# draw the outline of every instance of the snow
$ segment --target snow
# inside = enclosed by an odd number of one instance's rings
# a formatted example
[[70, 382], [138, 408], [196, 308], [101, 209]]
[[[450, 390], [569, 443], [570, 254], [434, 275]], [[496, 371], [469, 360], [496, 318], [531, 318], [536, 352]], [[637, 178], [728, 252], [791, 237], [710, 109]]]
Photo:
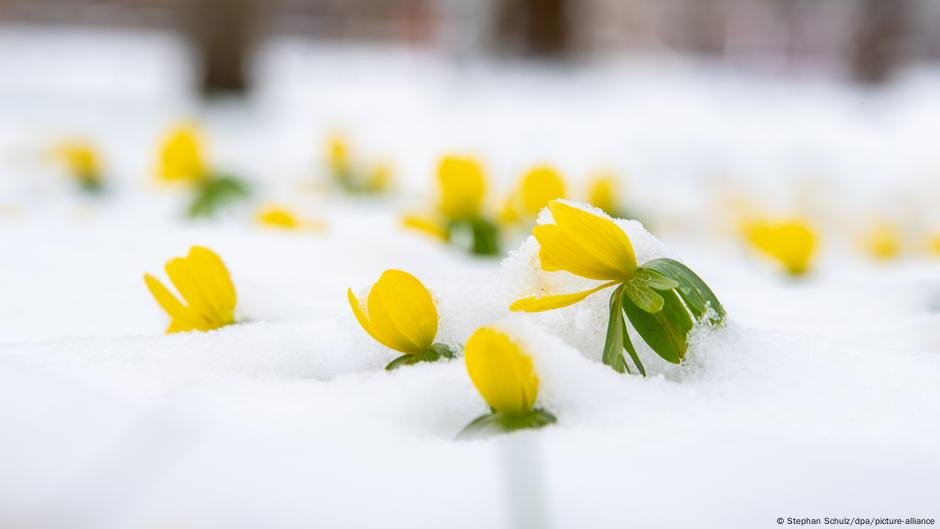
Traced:
[[[918, 254], [887, 264], [871, 263], [851, 249], [852, 220], [879, 210], [931, 226], [940, 108], [934, 95], [940, 73], [916, 74], [882, 94], [863, 94], [836, 83], [774, 82], [689, 66], [598, 65], [571, 72], [475, 63], [453, 71], [438, 57], [405, 50], [347, 50], [275, 42], [260, 56], [261, 94], [244, 109], [233, 102], [202, 107], [180, 96], [181, 74], [147, 77], [122, 90], [122, 104], [108, 110], [114, 85], [89, 81], [56, 94], [47, 84], [67, 48], [91, 55], [119, 49], [95, 67], [106, 70], [146, 57], [170, 73], [180, 51], [172, 41], [120, 35], [113, 42], [74, 35], [26, 55], [43, 66], [0, 77], [0, 95], [44, 86], [42, 100], [0, 105], [0, 204], [18, 210], [0, 220], [0, 527], [136, 528], [147, 527], [678, 527], [775, 526], [778, 516], [936, 516], [940, 473], [940, 271], [935, 260]], [[428, 201], [434, 159], [446, 148], [484, 154], [497, 192], [509, 189], [521, 169], [541, 160], [559, 164], [578, 194], [590, 169], [603, 165], [628, 172], [624, 198], [645, 214], [644, 222], [620, 221], [642, 261], [665, 254], [684, 261], [710, 284], [730, 314], [726, 328], [695, 330], [686, 364], [671, 367], [641, 347], [649, 378], [620, 376], [598, 362], [607, 312], [604, 292], [568, 308], [535, 315], [508, 313], [509, 302], [542, 286], [569, 293], [594, 282], [533, 270], [538, 247], [524, 230], [504, 262], [470, 258], [399, 227], [398, 215]], [[439, 341], [459, 346], [480, 324], [505, 329], [533, 355], [541, 381], [539, 403], [560, 419], [549, 428], [479, 441], [454, 441], [457, 431], [487, 409], [468, 379], [461, 359], [386, 372], [381, 368], [396, 355], [368, 338], [351, 314], [344, 292], [366, 290], [387, 267], [410, 271], [431, 289], [440, 313]], [[185, 223], [181, 194], [150, 184], [153, 143], [166, 124], [194, 109], [204, 119], [216, 163], [241, 170], [261, 191], [257, 199], [286, 201], [329, 226], [323, 234], [272, 231], [252, 224], [250, 207], [213, 222]], [[238, 325], [207, 333], [163, 335], [166, 319], [143, 286], [143, 272], [162, 274], [163, 263], [198, 243], [216, 250], [227, 263], [238, 291]], [[825, 247], [816, 271], [804, 281], [785, 280], [722, 231], [727, 185], [770, 208], [824, 209]], [[388, 201], [346, 198], [312, 191], [323, 137], [342, 126], [363, 155], [393, 158], [399, 178], [399, 193]], [[78, 200], [64, 179], [28, 154], [53, 139], [79, 130], [100, 142], [116, 182], [110, 197]], [[46, 38], [23, 30], [1, 36], [23, 46]], [[807, 204], [798, 191], [808, 181], [813, 191]]]

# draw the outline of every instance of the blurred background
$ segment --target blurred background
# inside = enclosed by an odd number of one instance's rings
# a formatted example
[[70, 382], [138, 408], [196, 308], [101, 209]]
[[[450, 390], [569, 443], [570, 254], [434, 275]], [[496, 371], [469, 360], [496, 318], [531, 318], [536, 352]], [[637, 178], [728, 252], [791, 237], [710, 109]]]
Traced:
[[940, 4], [931, 0], [491, 0], [46, 0], [0, 0], [0, 23], [7, 27], [58, 28], [83, 28], [102, 32], [115, 29], [165, 33], [186, 42], [203, 91], [244, 91], [252, 85], [251, 67], [259, 47], [272, 39], [291, 37], [325, 42], [412, 46], [438, 52], [456, 61], [479, 57], [522, 57], [576, 62], [598, 57], [628, 54], [679, 54], [703, 58], [724, 65], [784, 75], [835, 75], [870, 84], [886, 83], [898, 69], [908, 65], [937, 61], [940, 56]]

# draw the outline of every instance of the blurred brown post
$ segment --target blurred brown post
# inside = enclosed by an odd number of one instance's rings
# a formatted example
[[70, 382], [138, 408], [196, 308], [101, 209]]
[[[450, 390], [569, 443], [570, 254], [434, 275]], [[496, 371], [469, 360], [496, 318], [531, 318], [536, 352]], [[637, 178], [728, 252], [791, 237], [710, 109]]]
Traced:
[[546, 57], [562, 57], [570, 51], [571, 45], [573, 23], [571, 9], [572, 2], [568, 0], [499, 0], [497, 9], [498, 25], [497, 23], [498, 40], [503, 48], [532, 55]]
[[182, 11], [184, 17], [183, 26], [194, 48], [202, 68], [201, 91], [207, 95], [219, 93], [242, 93], [248, 89], [249, 83], [247, 78], [250, 55], [254, 40], [258, 10], [257, 0], [182, 0], [184, 7]]
[[851, 56], [851, 69], [853, 77], [860, 82], [875, 84], [886, 82], [902, 59], [903, 50], [901, 45], [911, 5], [905, 0], [860, 0], [859, 15]]

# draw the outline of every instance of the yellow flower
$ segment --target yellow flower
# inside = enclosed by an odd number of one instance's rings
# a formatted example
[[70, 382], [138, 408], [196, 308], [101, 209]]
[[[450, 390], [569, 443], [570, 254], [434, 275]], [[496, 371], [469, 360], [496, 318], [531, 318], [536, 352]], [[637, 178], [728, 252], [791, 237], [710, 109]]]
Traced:
[[430, 293], [420, 281], [409, 273], [398, 270], [386, 270], [370, 290], [364, 303], [357, 298], [349, 288], [347, 293], [348, 301], [357, 320], [366, 332], [375, 340], [388, 348], [410, 355], [423, 355], [430, 350], [437, 332], [438, 322], [438, 315]]
[[407, 214], [401, 219], [402, 226], [425, 234], [442, 241], [448, 241], [448, 234], [445, 226], [436, 219], [418, 214]]
[[491, 327], [481, 327], [474, 332], [467, 342], [464, 351], [465, 362], [471, 381], [490, 407], [499, 413], [511, 416], [523, 415], [533, 408], [538, 394], [539, 380], [535, 372], [532, 360], [523, 350], [504, 333]]
[[202, 139], [196, 127], [190, 124], [182, 124], [172, 129], [164, 139], [160, 147], [157, 175], [159, 179], [165, 182], [194, 182], [204, 179], [207, 175], [207, 168], [203, 152]]
[[144, 274], [145, 283], [153, 296], [172, 320], [166, 333], [196, 330], [207, 331], [233, 323], [236, 300], [236, 292], [228, 271], [220, 257], [208, 248], [193, 246], [186, 257], [180, 257], [172, 259], [166, 263], [165, 269], [173, 285], [185, 301], [185, 305], [156, 278], [150, 274]]
[[394, 172], [392, 167], [390, 164], [382, 162], [374, 165], [370, 172], [367, 184], [368, 190], [375, 192], [381, 192], [387, 190], [391, 185]]
[[54, 157], [64, 163], [70, 174], [76, 178], [81, 183], [87, 185], [96, 185], [101, 183], [102, 177], [102, 166], [99, 154], [92, 144], [80, 139], [60, 141], [53, 149], [52, 153]]
[[564, 307], [575, 303], [598, 291], [630, 279], [637, 265], [632, 245], [624, 231], [609, 218], [600, 216], [563, 202], [555, 200], [547, 203], [555, 224], [545, 224], [534, 227], [533, 234], [540, 245], [539, 257], [542, 269], [548, 271], [564, 270], [578, 276], [607, 282], [592, 289], [577, 293], [524, 298], [514, 302], [509, 309], [515, 311], [536, 312]]
[[333, 134], [328, 138], [327, 145], [327, 153], [328, 163], [332, 171], [336, 173], [344, 173], [350, 171], [350, 159], [348, 141], [342, 134]]
[[800, 275], [807, 272], [817, 249], [817, 236], [815, 231], [808, 221], [801, 219], [789, 219], [776, 221], [764, 220], [749, 223], [745, 228], [745, 233], [748, 240], [757, 250], [783, 265], [787, 272], [793, 275]]
[[929, 248], [932, 253], [936, 255], [940, 255], [940, 232], [931, 238], [929, 242]]
[[533, 168], [524, 174], [520, 182], [518, 192], [522, 214], [529, 217], [534, 217], [552, 200], [566, 198], [565, 184], [560, 173], [551, 166], [541, 165]]
[[870, 231], [863, 240], [864, 247], [871, 256], [879, 260], [888, 260], [897, 257], [901, 250], [901, 235], [896, 226], [886, 222], [880, 222], [873, 226]]
[[260, 208], [256, 215], [256, 219], [261, 225], [273, 228], [288, 230], [319, 230], [323, 228], [323, 224], [320, 222], [303, 219], [285, 207], [277, 205], [269, 205]]
[[617, 208], [616, 192], [617, 186], [616, 178], [611, 174], [598, 174], [592, 180], [589, 186], [588, 193], [588, 203], [604, 211], [609, 215], [613, 215]]
[[437, 174], [440, 194], [438, 205], [440, 212], [449, 219], [462, 219], [476, 217], [480, 215], [486, 188], [486, 184], [482, 167], [478, 160], [471, 157], [463, 157], [452, 155], [447, 155], [442, 158], [438, 165]]

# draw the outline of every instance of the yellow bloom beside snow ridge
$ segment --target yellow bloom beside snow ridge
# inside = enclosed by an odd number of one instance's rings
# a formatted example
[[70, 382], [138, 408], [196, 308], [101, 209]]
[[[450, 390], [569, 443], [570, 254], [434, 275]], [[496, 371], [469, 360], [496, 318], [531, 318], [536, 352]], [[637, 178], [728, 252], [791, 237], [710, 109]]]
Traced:
[[148, 273], [144, 275], [145, 283], [157, 302], [170, 317], [172, 321], [165, 332], [170, 333], [196, 330], [201, 331], [211, 330], [234, 323], [234, 311], [236, 303], [236, 292], [229, 273], [220, 257], [213, 251], [201, 246], [193, 246], [186, 257], [173, 258], [166, 263], [165, 270], [173, 285], [182, 297], [182, 302], [155, 277]]
[[387, 365], [388, 370], [402, 365], [453, 357], [453, 353], [445, 345], [434, 343], [438, 328], [438, 314], [430, 293], [420, 281], [409, 273], [399, 270], [386, 270], [368, 292], [364, 302], [355, 296], [351, 288], [346, 292], [349, 304], [358, 322], [371, 337], [381, 344], [404, 354]]
[[535, 408], [539, 387], [539, 381], [531, 357], [505, 333], [492, 327], [481, 327], [474, 332], [467, 342], [464, 350], [465, 364], [472, 383], [493, 411], [474, 420], [461, 433], [461, 437], [470, 438], [493, 433], [511, 431], [526, 428], [537, 428], [555, 422], [555, 417], [546, 411]]

